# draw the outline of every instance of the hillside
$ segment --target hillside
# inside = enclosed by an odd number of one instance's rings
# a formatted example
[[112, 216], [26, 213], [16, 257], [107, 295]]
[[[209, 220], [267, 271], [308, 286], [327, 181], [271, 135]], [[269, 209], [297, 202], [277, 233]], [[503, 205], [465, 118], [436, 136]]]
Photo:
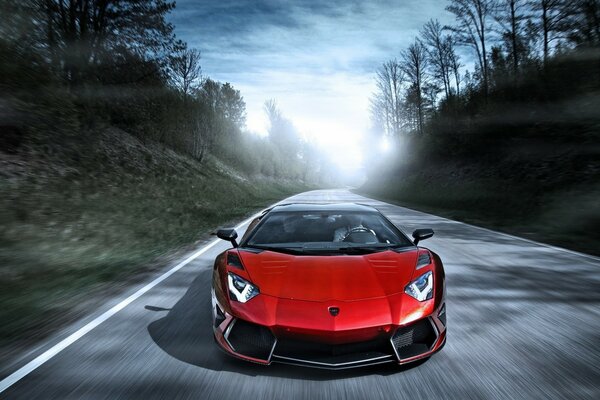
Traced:
[[[161, 267], [175, 254], [206, 238], [215, 228], [254, 212], [264, 206], [305, 188], [300, 184], [256, 176], [249, 176], [208, 155], [202, 163], [152, 142], [143, 143], [137, 138], [115, 128], [105, 128], [90, 132], [76, 145], [57, 147], [50, 151], [34, 146], [21, 146], [16, 150], [4, 145], [0, 154], [0, 322], [0, 347], [6, 349], [10, 343], [13, 349], [41, 338], [85, 312], [91, 305], [96, 306], [98, 299], [121, 290], [133, 279], [140, 279], [144, 273]], [[0, 350], [3, 359], [6, 354]]]
[[600, 163], [600, 116], [598, 112], [600, 101], [600, 76], [597, 67], [598, 53], [593, 53], [596, 64], [581, 61], [575, 52], [570, 58], [554, 60], [542, 74], [534, 70], [521, 85], [492, 92], [485, 105], [472, 105], [481, 99], [476, 92], [466, 96], [465, 105], [451, 105], [430, 117], [425, 135], [407, 138], [385, 159], [378, 161], [362, 191], [410, 207], [540, 241], [596, 255], [600, 254]]
[[[571, 176], [572, 181], [566, 186], [554, 186], [550, 177], [554, 170], [541, 166], [535, 174], [528, 175], [522, 171], [522, 165], [514, 160], [508, 160], [500, 164], [458, 163], [431, 164], [422, 168], [408, 168], [370, 180], [359, 192], [411, 208], [534, 240], [600, 256], [599, 246], [600, 212], [600, 186], [597, 179]], [[531, 184], [537, 179], [543, 180], [541, 188]]]

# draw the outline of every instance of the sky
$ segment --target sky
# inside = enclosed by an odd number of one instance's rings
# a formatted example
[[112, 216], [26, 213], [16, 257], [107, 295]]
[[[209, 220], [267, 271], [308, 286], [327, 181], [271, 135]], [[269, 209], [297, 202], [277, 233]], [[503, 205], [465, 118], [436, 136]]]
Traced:
[[275, 99], [283, 113], [307, 139], [320, 144], [341, 168], [358, 168], [364, 156], [360, 144], [370, 128], [369, 99], [375, 89], [374, 78], [377, 68], [385, 61], [399, 56], [400, 52], [412, 42], [424, 23], [431, 18], [437, 18], [444, 24], [452, 23], [452, 17], [444, 10], [447, 0], [329, 0], [325, 1], [309, 0], [274, 1], [270, 0], [179, 0], [169, 20], [175, 25], [175, 33], [191, 47], [201, 50], [203, 75], [222, 82], [229, 82], [242, 93], [247, 105], [247, 129], [253, 132], [265, 135], [268, 126], [263, 109], [265, 100]]

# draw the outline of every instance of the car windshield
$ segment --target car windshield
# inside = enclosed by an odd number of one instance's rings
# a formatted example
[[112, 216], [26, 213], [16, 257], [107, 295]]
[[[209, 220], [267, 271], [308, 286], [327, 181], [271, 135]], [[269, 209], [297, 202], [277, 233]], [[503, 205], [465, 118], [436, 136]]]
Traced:
[[277, 211], [266, 215], [263, 220], [242, 245], [246, 247], [284, 252], [304, 254], [311, 253], [328, 254], [361, 254], [385, 250], [393, 248], [412, 247], [413, 243], [391, 223], [378, 212], [364, 212], [334, 211], [321, 212]]

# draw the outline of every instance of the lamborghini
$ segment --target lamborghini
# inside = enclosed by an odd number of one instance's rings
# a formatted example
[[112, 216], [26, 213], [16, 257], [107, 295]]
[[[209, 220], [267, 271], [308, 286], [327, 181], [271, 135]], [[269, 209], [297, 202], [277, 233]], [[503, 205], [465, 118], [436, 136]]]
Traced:
[[228, 354], [244, 360], [266, 365], [276, 362], [332, 369], [339, 369], [391, 362], [403, 364], [426, 359], [443, 347], [446, 339], [445, 279], [443, 266], [439, 256], [431, 250], [418, 246], [421, 241], [434, 235], [432, 229], [416, 229], [410, 239], [378, 210], [368, 205], [343, 203], [339, 204], [286, 204], [273, 207], [252, 221], [239, 243], [235, 229], [222, 229], [217, 232], [219, 238], [229, 241], [233, 247], [217, 256], [214, 265], [211, 294], [214, 338], [219, 347]]

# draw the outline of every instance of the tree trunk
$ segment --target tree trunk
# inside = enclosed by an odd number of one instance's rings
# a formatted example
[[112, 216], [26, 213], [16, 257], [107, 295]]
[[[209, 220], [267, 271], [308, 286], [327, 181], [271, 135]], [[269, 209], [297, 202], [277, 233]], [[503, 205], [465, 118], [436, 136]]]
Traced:
[[449, 68], [447, 64], [444, 68], [444, 89], [446, 92], [446, 98], [449, 98], [450, 96], [450, 66]]
[[454, 68], [454, 77], [456, 82], [456, 86], [457, 94], [456, 92], [457, 97], [460, 96], [460, 77], [459, 75], [460, 73], [458, 68]]
[[56, 52], [56, 42], [54, 34], [55, 26], [54, 28], [53, 17], [52, 3], [50, 0], [46, 0], [46, 6], [47, 28], [47, 34], [48, 46], [50, 55], [51, 67], [55, 73], [58, 69], [58, 58]]
[[483, 81], [484, 97], [487, 103], [489, 91], [488, 68], [487, 52], [486, 48], [485, 27], [485, 22], [481, 13], [479, 19], [481, 31], [480, 38], [482, 51], [483, 71], [482, 70], [483, 76]]
[[542, 8], [542, 19], [543, 41], [543, 60], [545, 66], [549, 55], [549, 32], [548, 9], [548, 5], [546, 1], [542, 0], [541, 4]]
[[423, 127], [424, 123], [423, 118], [423, 105], [422, 94], [420, 74], [420, 67], [418, 67], [417, 78], [417, 101], [418, 123], [418, 130], [420, 135], [423, 135]]
[[516, 9], [515, 0], [510, 0], [511, 22], [511, 35], [513, 51], [513, 72], [515, 83], [516, 83], [518, 76], [518, 71], [519, 61], [518, 52], [517, 27]]

